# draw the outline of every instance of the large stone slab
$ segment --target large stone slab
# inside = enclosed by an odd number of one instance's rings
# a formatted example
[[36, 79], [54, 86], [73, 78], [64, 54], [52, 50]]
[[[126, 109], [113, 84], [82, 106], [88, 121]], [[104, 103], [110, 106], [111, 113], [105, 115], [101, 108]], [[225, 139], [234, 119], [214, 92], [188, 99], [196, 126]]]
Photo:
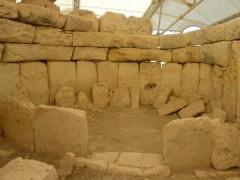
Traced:
[[20, 157], [11, 161], [6, 165], [2, 168], [0, 170], [0, 179], [9, 180], [30, 180], [38, 178], [36, 179], [40, 180], [58, 180], [58, 176], [55, 168], [54, 167], [54, 166], [41, 162], [35, 160], [23, 159]]
[[200, 100], [195, 102], [194, 102], [190, 104], [185, 108], [183, 109], [178, 113], [181, 118], [187, 118], [196, 117], [196, 116], [201, 114], [205, 112], [205, 110], [206, 110], [204, 101]]
[[86, 17], [76, 15], [72, 14], [69, 15], [67, 15], [66, 22], [64, 28], [65, 30], [70, 31], [89, 32], [87, 31], [90, 31], [93, 27], [93, 22]]
[[175, 120], [166, 125], [163, 130], [163, 153], [165, 161], [169, 165], [171, 169], [178, 170], [183, 170], [199, 168], [210, 167], [211, 162], [210, 162], [213, 144], [211, 136], [211, 128], [210, 119], [206, 118], [191, 118], [185, 119]]
[[214, 64], [213, 71], [213, 82], [212, 87], [213, 85], [213, 90], [212, 95], [213, 93], [212, 102], [212, 107], [216, 107], [217, 108], [222, 109], [223, 92], [223, 81], [224, 69], [222, 67], [215, 65]]
[[220, 24], [218, 25], [212, 26], [207, 28], [203, 30], [206, 36], [207, 42], [209, 43], [213, 43], [221, 41], [224, 41], [225, 40], [226, 26], [225, 24]]
[[108, 58], [110, 62], [111, 61], [150, 61], [152, 60], [165, 62], [169, 62], [172, 60], [172, 56], [171, 51], [160, 50], [156, 49], [145, 49], [127, 48], [122, 48], [118, 49], [110, 49]]
[[24, 95], [26, 93], [29, 98], [29, 100], [35, 104], [48, 104], [49, 102], [49, 93], [48, 78], [48, 74], [46, 64], [41, 62], [29, 62], [25, 63], [21, 63], [20, 66], [20, 72], [21, 86], [24, 91]]
[[57, 46], [49, 46], [34, 44], [5, 44], [5, 52], [3, 57], [3, 61], [6, 62], [12, 62], [31, 61], [35, 61], [40, 60], [49, 61], [53, 60], [54, 61], [70, 61], [72, 57], [73, 48], [71, 47]]
[[240, 24], [240, 18], [236, 18], [238, 19], [235, 19], [227, 23], [226, 24], [226, 30], [225, 39], [228, 40], [238, 40], [240, 37], [240, 28], [239, 30]]
[[108, 85], [107, 85], [103, 83], [97, 83], [93, 85], [92, 89], [92, 93], [93, 103], [96, 107], [100, 108], [104, 108], [108, 106], [109, 102], [109, 89]]
[[17, 7], [16, 3], [8, 1], [9, 0], [1, 0], [0, 3], [0, 17], [8, 18], [12, 18], [14, 19], [18, 17], [17, 11]]
[[50, 102], [51, 104], [54, 103], [54, 98], [59, 88], [65, 86], [70, 86], [74, 88], [75, 90], [76, 80], [76, 72], [75, 63], [73, 62], [48, 62], [47, 66], [48, 68], [49, 79], [50, 93]]
[[193, 31], [186, 34], [189, 36], [190, 40], [190, 45], [202, 45], [207, 43], [206, 35], [204, 31], [201, 29], [202, 30]]
[[38, 6], [37, 6], [30, 4], [19, 3], [18, 5], [17, 3], [18, 15], [18, 20], [23, 22], [35, 25], [42, 26], [53, 27], [62, 28], [64, 25], [66, 20], [65, 16], [61, 15], [60, 13], [56, 11], [52, 11], [44, 7]]
[[146, 18], [142, 18], [131, 16], [127, 18], [127, 24], [129, 28], [130, 33], [133, 34], [138, 34], [145, 35], [143, 34], [150, 35], [151, 35], [153, 30], [152, 29], [152, 25], [151, 20], [150, 20]]
[[107, 60], [108, 48], [102, 48], [86, 47], [77, 47], [74, 49], [73, 60], [78, 60], [95, 61], [105, 61]]
[[124, 87], [122, 86], [129, 87], [130, 87], [134, 85], [138, 85], [139, 83], [139, 65], [136, 63], [119, 63], [118, 80], [118, 87]]
[[123, 36], [125, 40], [124, 45], [124, 47], [132, 48], [136, 48], [151, 49], [157, 49], [158, 47], [159, 42], [159, 38], [155, 36], [147, 35], [142, 35], [133, 34], [129, 35], [125, 35]]
[[160, 40], [159, 45], [160, 45], [160, 49], [173, 49], [185, 47], [189, 44], [190, 40], [190, 36], [187, 34], [175, 34], [173, 35], [164, 35], [160, 36]]
[[44, 27], [37, 27], [35, 33], [34, 43], [50, 45], [70, 46], [72, 45], [72, 34], [71, 32], [67, 32], [60, 29]]
[[112, 107], [116, 107], [123, 108], [130, 107], [131, 103], [130, 94], [129, 88], [127, 87], [119, 87], [121, 88], [117, 88], [111, 100], [110, 105]]
[[35, 118], [33, 124], [34, 128], [35, 144], [35, 148], [36, 152], [48, 152], [52, 153], [63, 154], [69, 152], [77, 153], [83, 156], [87, 154], [88, 134], [88, 129], [86, 117], [86, 112], [84, 111], [69, 108], [55, 107], [43, 105], [37, 106]]
[[19, 43], [33, 43], [34, 33], [35, 28], [33, 26], [10, 20], [6, 19], [0, 18], [0, 42]]
[[199, 70], [200, 72], [199, 64], [195, 63], [188, 63], [183, 66], [182, 76], [181, 93], [180, 93], [183, 98], [188, 101], [191, 102], [198, 99], [199, 83]]
[[90, 62], [81, 61], [77, 62], [77, 91], [84, 91], [91, 100], [92, 91], [92, 87], [96, 82], [97, 84], [97, 71], [96, 64], [94, 62]]
[[47, 8], [51, 11], [55, 10], [56, 11], [60, 11], [60, 7], [59, 7], [52, 2], [48, 0], [22, 0], [21, 2], [23, 3], [30, 4], [43, 7], [46, 8]]

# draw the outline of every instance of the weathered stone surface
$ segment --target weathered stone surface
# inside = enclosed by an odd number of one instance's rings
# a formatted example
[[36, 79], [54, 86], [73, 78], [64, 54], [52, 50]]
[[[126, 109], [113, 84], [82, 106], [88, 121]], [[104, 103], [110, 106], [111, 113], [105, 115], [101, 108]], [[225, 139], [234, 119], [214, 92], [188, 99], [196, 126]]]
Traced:
[[6, 165], [4, 167], [0, 169], [0, 179], [9, 180], [24, 180], [22, 179], [27, 180], [36, 179], [36, 178], [40, 180], [58, 180], [58, 176], [55, 168], [51, 165], [34, 160], [23, 159], [19, 157], [11, 161]]
[[188, 63], [183, 66], [182, 76], [181, 93], [181, 97], [190, 102], [192, 102], [198, 99], [199, 83], [199, 70], [200, 72], [199, 64], [193, 63]]
[[205, 62], [205, 59], [204, 46], [193, 46], [191, 47], [192, 53], [192, 62]]
[[152, 60], [166, 62], [171, 62], [172, 58], [172, 54], [171, 51], [162, 50], [154, 49], [145, 49], [127, 48], [121, 48], [119, 49], [110, 49], [109, 53], [109, 57], [108, 57], [110, 61], [148, 61]]
[[91, 103], [89, 101], [88, 96], [84, 93], [86, 92], [80, 91], [77, 96], [77, 107], [80, 109], [87, 110], [91, 109]]
[[108, 48], [102, 48], [86, 47], [76, 47], [74, 51], [73, 60], [79, 60], [96, 61], [106, 61], [107, 59]]
[[158, 109], [162, 106], [167, 103], [168, 100], [170, 95], [171, 95], [172, 91], [173, 90], [169, 87], [165, 86], [166, 87], [159, 88], [158, 93], [158, 94], [155, 99], [153, 105], [156, 109]]
[[177, 170], [181, 169], [183, 170], [195, 168], [210, 167], [210, 161], [212, 149], [211, 128], [210, 119], [200, 117], [202, 118], [194, 118], [175, 120], [171, 122], [164, 127], [163, 134], [163, 150], [164, 158], [166, 162], [171, 167], [169, 168]]
[[158, 110], [159, 115], [162, 116], [168, 115], [176, 112], [187, 106], [188, 104], [187, 102], [179, 98], [175, 98], [177, 99], [171, 100], [166, 104], [160, 107]]
[[96, 159], [103, 160], [109, 163], [114, 163], [117, 159], [119, 156], [119, 152], [101, 152], [99, 153], [93, 153], [91, 157], [91, 159]]
[[164, 165], [160, 165], [162, 166], [153, 167], [155, 168], [148, 169], [144, 171], [143, 172], [143, 176], [146, 177], [161, 177], [165, 178], [170, 176], [171, 172], [169, 167]]
[[190, 40], [190, 36], [189, 38], [188, 34], [175, 34], [173, 35], [164, 35], [160, 36], [160, 49], [172, 49], [185, 47], [189, 44]]
[[131, 102], [131, 108], [134, 109], [138, 109], [140, 104], [140, 90], [139, 85], [134, 85], [130, 87]]
[[214, 146], [212, 155], [211, 160], [213, 166], [218, 170], [226, 170], [232, 167], [239, 167], [240, 165], [240, 153], [239, 149], [240, 149], [239, 143], [240, 137], [239, 125], [237, 124], [232, 124], [222, 123], [218, 121], [217, 120], [214, 124], [213, 132]]
[[130, 152], [122, 152], [119, 157], [117, 163], [119, 165], [129, 166], [136, 167], [142, 167], [142, 161], [143, 155], [142, 153]]
[[6, 19], [0, 18], [0, 42], [20, 43], [32, 43], [34, 36], [34, 30], [35, 28], [33, 26], [10, 20]]
[[50, 93], [50, 102], [51, 104], [54, 103], [54, 98], [56, 93], [60, 87], [66, 86], [70, 86], [74, 88], [75, 90], [76, 80], [75, 63], [71, 62], [48, 62], [47, 66], [48, 68], [49, 79]]
[[94, 62], [90, 62], [81, 61], [77, 62], [77, 91], [84, 91], [87, 95], [90, 99], [91, 98], [92, 92], [92, 87], [97, 81], [97, 71], [96, 64]]
[[118, 75], [118, 63], [108, 62], [101, 62], [97, 64], [98, 80], [99, 83], [103, 83], [107, 84], [110, 88], [115, 88], [117, 87]]
[[132, 35], [124, 35], [124, 36], [122, 35], [125, 40], [124, 41], [124, 47], [133, 48], [151, 49], [156, 49], [158, 48], [159, 38], [155, 36], [145, 35], [138, 35], [134, 34]]
[[71, 175], [73, 172], [73, 171], [75, 164], [75, 159], [76, 157], [74, 153], [66, 153], [60, 161], [60, 162], [57, 169], [58, 174], [61, 179], [64, 179]]
[[220, 43], [208, 44], [204, 45], [204, 50], [203, 48], [205, 58], [204, 63], [217, 65], [225, 67], [229, 65], [230, 64], [229, 60], [231, 59], [231, 42], [218, 42]]
[[88, 18], [72, 14], [71, 14], [69, 15], [68, 15], [66, 19], [66, 23], [64, 27], [65, 30], [70, 31], [89, 32], [87, 31], [90, 31], [92, 29], [93, 25], [92, 20], [91, 22]]
[[107, 162], [103, 161], [104, 160], [93, 159], [77, 158], [76, 161], [75, 166], [77, 169], [86, 168], [93, 170], [100, 171], [105, 171], [107, 168], [107, 164], [108, 166]]
[[75, 9], [77, 10], [75, 10], [70, 14], [74, 15], [78, 15], [77, 16], [88, 18], [87, 19], [92, 22], [92, 26], [89, 30], [89, 31], [94, 32], [98, 32], [99, 26], [98, 19], [94, 12], [93, 11], [85, 10]]
[[200, 100], [195, 102], [194, 102], [190, 104], [185, 108], [181, 110], [178, 114], [179, 114], [180, 118], [187, 118], [194, 117], [201, 114], [202, 113], [206, 112], [204, 111], [206, 110], [204, 101]]
[[206, 35], [204, 31], [202, 29], [200, 30], [195, 31], [187, 33], [185, 33], [189, 36], [190, 40], [190, 45], [202, 45], [207, 43]]
[[52, 2], [48, 0], [22, 0], [22, 3], [30, 4], [40, 6], [46, 8], [47, 8], [51, 11], [53, 10], [57, 11], [61, 11], [59, 10], [61, 9]]
[[224, 72], [223, 68], [219, 67], [221, 66], [214, 65], [213, 70], [213, 92], [212, 103], [212, 107], [216, 107], [217, 108], [222, 109], [223, 90], [223, 76]]
[[151, 20], [144, 18], [142, 18], [131, 16], [129, 18], [128, 16], [127, 23], [129, 30], [129, 32], [132, 34], [144, 34], [151, 35], [152, 33], [152, 25]]
[[109, 90], [108, 85], [107, 85], [103, 83], [96, 83], [98, 84], [94, 84], [92, 88], [92, 93], [93, 103], [96, 107], [103, 108], [107, 107], [109, 102]]
[[122, 107], [122, 108], [126, 107], [130, 107], [131, 103], [130, 96], [129, 88], [127, 87], [120, 87], [118, 88], [117, 88], [111, 100], [110, 105], [112, 107]]
[[88, 136], [88, 129], [87, 124], [86, 115], [85, 111], [77, 110], [68, 108], [48, 106], [44, 105], [37, 106], [35, 119], [33, 123], [34, 128], [35, 144], [35, 148], [36, 152], [48, 152], [52, 153], [63, 154], [69, 152], [77, 153], [84, 156], [87, 152]]
[[118, 80], [118, 87], [126, 86], [127, 87], [131, 87], [132, 85], [139, 84], [139, 65], [136, 63], [119, 63]]
[[35, 104], [48, 104], [49, 102], [49, 95], [48, 76], [47, 68], [45, 64], [46, 63], [38, 62], [29, 62], [25, 63], [21, 63], [20, 66], [21, 73], [20, 71], [21, 86], [29, 98], [29, 100]]
[[240, 18], [236, 18], [238, 19], [235, 19], [227, 23], [226, 24], [226, 30], [225, 39], [228, 40], [236, 40], [240, 39], [240, 28], [239, 30], [240, 24]]
[[48, 46], [33, 44], [5, 44], [5, 52], [3, 57], [3, 61], [6, 62], [12, 62], [31, 61], [43, 60], [64, 61], [70, 61], [72, 57], [73, 48], [72, 47], [54, 46]]
[[214, 119], [218, 119], [222, 121], [220, 122], [226, 122], [227, 118], [227, 116], [226, 112], [222, 111], [222, 110], [217, 108], [213, 108], [212, 114], [211, 114]]
[[18, 20], [23, 22], [35, 25], [42, 26], [54, 27], [61, 28], [64, 26], [66, 20], [65, 16], [61, 15], [60, 13], [56, 11], [52, 11], [46, 8], [29, 4], [19, 3], [18, 5], [17, 3], [18, 15]]
[[71, 46], [72, 44], [72, 33], [70, 32], [64, 32], [63, 30], [54, 28], [42, 27], [37, 27], [35, 33], [34, 43], [44, 44], [49, 45], [56, 45], [67, 46]]
[[161, 80], [160, 87], [171, 87], [174, 95], [179, 96], [180, 94], [181, 87], [182, 71], [183, 68], [182, 65], [175, 63], [166, 63], [162, 68], [161, 76]]
[[0, 62], [2, 58], [3, 48], [4, 50], [4, 45], [2, 44], [0, 44]]
[[204, 33], [205, 33], [206, 39], [208, 43], [213, 43], [221, 41], [224, 41], [225, 39], [226, 25], [224, 24], [219, 24], [221, 25], [217, 25], [210, 27], [209, 27], [205, 29], [203, 29]]
[[130, 176], [141, 176], [142, 174], [142, 172], [140, 168], [130, 167], [118, 165], [111, 163], [110, 163], [108, 167], [107, 172], [113, 174], [117, 175]]
[[64, 87], [60, 87], [56, 93], [55, 98], [55, 103], [57, 106], [64, 107], [68, 107], [73, 108], [76, 101], [76, 97], [74, 91], [74, 89], [72, 87], [68, 86], [62, 86]]
[[0, 17], [9, 18], [13, 18], [13, 19], [18, 17], [17, 11], [17, 7], [16, 3], [12, 2], [10, 2], [7, 0], [1, 0], [0, 3]]

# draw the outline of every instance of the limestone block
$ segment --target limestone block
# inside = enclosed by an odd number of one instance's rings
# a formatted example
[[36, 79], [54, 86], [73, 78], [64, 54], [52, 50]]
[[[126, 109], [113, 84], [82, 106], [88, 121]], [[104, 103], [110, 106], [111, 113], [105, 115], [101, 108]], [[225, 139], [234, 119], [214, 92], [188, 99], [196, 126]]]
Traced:
[[175, 98], [177, 99], [171, 100], [166, 104], [162, 106], [158, 109], [158, 113], [160, 116], [164, 116], [167, 115], [172, 114], [182, 109], [188, 105], [189, 104], [185, 101], [179, 98]]
[[96, 154], [96, 152], [92, 154], [91, 159], [96, 159], [105, 161], [109, 163], [113, 163], [117, 160], [119, 156], [119, 152], [97, 152]]
[[32, 43], [34, 36], [34, 32], [35, 28], [33, 26], [10, 20], [6, 19], [0, 18], [0, 42], [20, 43]]
[[204, 62], [208, 64], [212, 64], [221, 66], [225, 67], [229, 65], [229, 61], [231, 58], [231, 42], [218, 42], [220, 43], [208, 44], [204, 45], [204, 50], [205, 60]]
[[99, 19], [100, 31], [100, 32], [104, 32], [119, 33], [124, 33], [122, 34], [130, 33], [130, 28], [128, 27], [127, 20], [124, 14], [117, 13], [111, 12], [107, 12]]
[[47, 8], [42, 7], [29, 4], [19, 3], [18, 5], [17, 3], [18, 15], [18, 20], [23, 22], [35, 25], [42, 26], [54, 27], [58, 28], [62, 28], [64, 25], [66, 20], [65, 16], [61, 15], [59, 12], [50, 10]]
[[5, 137], [13, 142], [19, 146], [30, 150], [33, 151], [34, 149], [34, 139], [33, 128], [32, 124], [34, 119], [35, 111], [35, 106], [31, 103], [19, 100], [20, 99], [12, 98], [4, 98], [6, 99], [1, 99], [0, 110], [1, 108], [0, 117], [0, 121], [1, 127], [4, 131], [4, 133]]
[[22, 0], [21, 2], [23, 3], [30, 4], [38, 6], [44, 7], [50, 10], [50, 11], [54, 10], [56, 11], [60, 11], [60, 8], [52, 2], [48, 0]]
[[174, 95], [179, 96], [180, 94], [181, 85], [182, 73], [183, 66], [179, 64], [175, 63], [168, 63], [163, 66], [161, 76], [161, 80], [160, 87], [171, 87]]
[[199, 83], [199, 70], [200, 72], [199, 64], [195, 63], [188, 63], [183, 66], [182, 76], [181, 93], [181, 97], [190, 102], [192, 102], [198, 99]]
[[76, 97], [74, 91], [74, 90], [72, 87], [68, 86], [62, 86], [64, 87], [60, 87], [56, 93], [55, 98], [55, 102], [56, 106], [64, 107], [68, 107], [73, 108], [76, 101]]
[[75, 9], [77, 10], [75, 10], [70, 14], [75, 15], [82, 17], [84, 17], [88, 18], [88, 20], [92, 22], [92, 26], [89, 31], [94, 32], [98, 32], [99, 26], [98, 19], [96, 15], [93, 11], [85, 10]]
[[127, 166], [138, 167], [142, 167], [142, 161], [143, 155], [142, 153], [130, 152], [123, 152], [121, 153], [120, 154], [120, 155], [116, 163], [116, 164], [121, 165]]
[[201, 117], [202, 118], [191, 118], [185, 119], [175, 120], [166, 125], [163, 130], [163, 153], [165, 161], [169, 165], [171, 169], [178, 170], [190, 169], [199, 168], [210, 167], [210, 161], [212, 149], [213, 144], [211, 136], [211, 128], [210, 119]]
[[158, 90], [159, 86], [160, 88], [161, 72], [161, 67], [160, 63], [141, 63], [140, 66], [140, 103], [144, 105], [152, 104], [155, 97], [156, 97]]
[[69, 152], [77, 153], [83, 156], [87, 154], [88, 134], [88, 130], [86, 116], [86, 112], [84, 111], [68, 108], [48, 106], [44, 105], [37, 106], [35, 119], [33, 123], [34, 128], [35, 142], [35, 148], [36, 152], [47, 152], [52, 153], [63, 154]]
[[101, 63], [97, 63], [98, 80], [99, 83], [103, 83], [107, 84], [110, 88], [115, 88], [117, 87], [118, 75], [118, 63], [108, 62], [99, 62]]
[[77, 107], [80, 109], [87, 110], [91, 109], [91, 103], [89, 101], [88, 96], [84, 93], [86, 92], [80, 91], [77, 96]]
[[130, 107], [131, 103], [130, 96], [130, 92], [128, 87], [119, 87], [121, 88], [117, 88], [112, 99], [111, 98], [110, 106], [113, 107], [119, 107], [123, 108], [126, 107]]
[[186, 63], [194, 61], [192, 59], [192, 48], [190, 47], [183, 47], [185, 48], [174, 49], [172, 54], [173, 62]]
[[168, 100], [170, 95], [171, 95], [172, 91], [173, 90], [169, 87], [166, 86], [164, 87], [159, 88], [158, 93], [154, 101], [153, 106], [157, 109], [158, 109], [162, 106], [167, 103]]
[[75, 90], [76, 82], [76, 76], [75, 63], [71, 62], [48, 62], [47, 66], [48, 68], [49, 79], [50, 93], [50, 103], [53, 104], [54, 102], [54, 98], [59, 88], [65, 86], [70, 86], [74, 88]]
[[55, 168], [51, 165], [49, 165], [45, 163], [34, 160], [23, 159], [20, 157], [17, 158], [11, 161], [6, 165], [2, 168], [0, 170], [0, 179], [9, 180], [28, 180], [35, 179], [37, 178], [39, 180], [58, 180], [58, 176]]
[[170, 168], [168, 166], [162, 165], [160, 166], [154, 167], [150, 169], [144, 170], [143, 172], [143, 176], [146, 177], [161, 177], [165, 178], [170, 176], [171, 172]]
[[226, 112], [222, 111], [222, 110], [217, 108], [213, 108], [212, 114], [211, 114], [214, 119], [218, 119], [222, 121], [220, 122], [226, 122], [227, 118], [227, 116]]
[[176, 34], [172, 35], [164, 35], [160, 36], [160, 49], [173, 49], [185, 47], [189, 44], [190, 40], [190, 36], [187, 34]]
[[98, 84], [94, 84], [92, 88], [92, 93], [93, 103], [96, 107], [100, 108], [104, 108], [108, 106], [109, 100], [109, 90], [108, 85], [101, 83], [96, 83]]
[[79, 60], [96, 61], [106, 61], [107, 59], [108, 48], [102, 48], [86, 47], [77, 47], [74, 49], [73, 60]]
[[190, 39], [190, 43], [188, 44], [193, 45], [202, 45], [207, 43], [206, 35], [204, 31], [202, 30], [196, 30], [198, 31], [194, 31], [187, 33]]
[[67, 14], [66, 23], [64, 27], [65, 30], [70, 31], [89, 32], [87, 31], [90, 31], [92, 29], [93, 25], [92, 21], [89, 20], [89, 18], [76, 15], [72, 14], [68, 15]]
[[151, 35], [153, 30], [152, 29], [152, 25], [151, 20], [150, 20], [146, 18], [142, 18], [131, 16], [127, 18], [127, 24], [129, 28], [130, 33], [135, 34], [142, 34], [142, 35], [144, 34]]
[[133, 34], [135, 35], [125, 35], [123, 36], [125, 40], [124, 45], [124, 47], [133, 48], [152, 49], [157, 49], [158, 47], [159, 42], [159, 38], [155, 36], [145, 35], [137, 35]]
[[192, 62], [205, 62], [205, 59], [204, 46], [192, 46], [191, 49], [192, 53], [192, 57], [190, 58], [192, 58]]
[[8, 1], [9, 0], [1, 0], [0, 3], [0, 17], [9, 18], [10, 18], [14, 19], [18, 17], [17, 8], [17, 7], [16, 3]]
[[236, 18], [238, 19], [235, 19], [227, 23], [226, 24], [226, 30], [225, 39], [228, 40], [235, 40], [240, 39], [240, 28], [239, 30], [240, 24], [240, 18]]
[[131, 86], [130, 88], [131, 100], [131, 108], [134, 109], [138, 109], [140, 104], [139, 105], [140, 101], [140, 90], [139, 86], [133, 85], [135, 86]]
[[212, 95], [213, 93], [212, 102], [212, 107], [216, 107], [217, 108], [222, 109], [223, 90], [223, 78], [224, 72], [223, 68], [219, 67], [221, 66], [214, 65], [213, 70], [213, 90]]
[[48, 78], [48, 74], [46, 64], [41, 62], [29, 62], [25, 63], [21, 63], [20, 66], [20, 73], [21, 85], [26, 92], [25, 92], [29, 97], [30, 98], [29, 100], [35, 104], [48, 104], [49, 102], [49, 93]]
[[221, 25], [217, 25], [209, 27], [205, 29], [203, 29], [204, 32], [208, 43], [213, 43], [221, 41], [224, 41], [225, 39], [226, 25], [224, 24], [219, 24]]
[[200, 100], [189, 104], [188, 106], [181, 110], [178, 114], [179, 114], [180, 118], [188, 118], [195, 117], [205, 112], [205, 110], [206, 110], [204, 101]]
[[65, 179], [72, 174], [74, 169], [76, 156], [75, 155], [74, 153], [66, 153], [62, 158], [59, 163], [57, 170], [58, 174], [61, 179]]
[[119, 63], [118, 80], [118, 87], [120, 87], [124, 86], [129, 87], [136, 84], [139, 84], [139, 65], [136, 63]]
[[50, 45], [56, 45], [67, 46], [71, 46], [72, 44], [72, 34], [71, 32], [67, 32], [60, 29], [44, 27], [37, 27], [35, 33], [34, 43]]
[[162, 50], [154, 49], [145, 49], [127, 48], [122, 48], [118, 49], [110, 49], [108, 58], [110, 62], [111, 61], [148, 61], [152, 60], [166, 62], [171, 62], [172, 58], [172, 56], [171, 51]]
[[2, 44], [0, 44], [0, 62], [2, 58], [3, 48], [4, 50], [4, 45]]
[[116, 175], [131, 176], [141, 176], [142, 174], [142, 172], [140, 168], [130, 167], [125, 166], [117, 165], [113, 163], [110, 163], [106, 172], [109, 173]]
[[125, 41], [124, 36], [121, 34], [110, 33], [98, 32], [73, 32], [73, 46], [99, 47], [124, 47]]
[[213, 151], [211, 159], [212, 165], [218, 170], [226, 170], [232, 167], [239, 167], [240, 165], [240, 155], [239, 151], [240, 147], [239, 144], [240, 136], [239, 125], [235, 124], [230, 124], [218, 122], [215, 122], [213, 128], [213, 134], [214, 144]]
[[5, 44], [5, 53], [3, 57], [3, 61], [6, 62], [12, 62], [31, 61], [35, 61], [39, 60], [52, 61], [50, 60], [57, 61], [70, 61], [72, 57], [73, 48], [71, 47], [57, 46], [49, 46], [34, 44]]
[[101, 172], [106, 170], [108, 165], [107, 162], [103, 161], [104, 160], [90, 159], [82, 158], [78, 158], [76, 159], [75, 168], [79, 169], [86, 168], [92, 170], [99, 171]]

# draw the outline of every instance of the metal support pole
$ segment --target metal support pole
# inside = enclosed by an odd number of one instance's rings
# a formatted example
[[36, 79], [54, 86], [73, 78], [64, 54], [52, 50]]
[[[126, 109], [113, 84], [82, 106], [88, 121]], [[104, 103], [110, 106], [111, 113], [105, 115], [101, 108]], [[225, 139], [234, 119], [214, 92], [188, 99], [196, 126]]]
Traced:
[[160, 33], [161, 20], [162, 16], [162, 12], [164, 0], [161, 0], [160, 5], [159, 19], [158, 24], [158, 29], [157, 27], [158, 30], [157, 35], [161, 34]]

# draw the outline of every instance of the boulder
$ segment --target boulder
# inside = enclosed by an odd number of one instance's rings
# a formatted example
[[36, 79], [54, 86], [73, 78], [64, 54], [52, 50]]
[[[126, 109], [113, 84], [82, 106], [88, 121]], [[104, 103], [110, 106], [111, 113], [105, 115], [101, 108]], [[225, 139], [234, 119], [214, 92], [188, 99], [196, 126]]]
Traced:
[[161, 87], [163, 88], [159, 88], [158, 93], [155, 99], [154, 100], [153, 104], [154, 108], [158, 109], [162, 107], [163, 105], [167, 103], [168, 100], [170, 95], [171, 95], [172, 91], [173, 90], [169, 87]]
[[93, 26], [93, 22], [88, 18], [76, 15], [70, 14], [71, 15], [67, 15], [65, 27], [64, 25], [64, 29], [68, 31], [72, 31], [87, 32], [91, 30]]
[[189, 104], [188, 106], [181, 110], [178, 114], [179, 114], [180, 118], [187, 118], [196, 117], [196, 116], [201, 114], [205, 112], [206, 109], [204, 101], [200, 100]]
[[71, 152], [76, 153], [82, 156], [85, 156], [87, 152], [88, 136], [88, 127], [86, 117], [86, 112], [84, 111], [68, 108], [48, 106], [44, 105], [37, 106], [35, 118], [33, 123], [35, 140], [35, 152], [45, 152], [54, 153], [58, 155], [62, 155], [67, 152]]
[[108, 85], [107, 85], [103, 83], [96, 83], [98, 84], [94, 84], [92, 89], [92, 93], [93, 103], [96, 107], [100, 108], [104, 108], [108, 106], [109, 100], [109, 90]]
[[143, 34], [150, 35], [151, 35], [153, 30], [152, 29], [152, 25], [151, 20], [150, 20], [146, 18], [142, 18], [131, 16], [127, 18], [127, 24], [129, 28], [130, 33], [133, 34], [138, 34], [145, 35]]
[[124, 86], [129, 87], [135, 84], [139, 84], [139, 65], [136, 63], [119, 63], [118, 78], [118, 86], [120, 87]]
[[111, 98], [110, 106], [113, 107], [119, 107], [123, 108], [126, 107], [130, 107], [131, 103], [130, 96], [129, 88], [127, 87], [119, 87], [121, 88], [117, 88], [112, 99]]
[[22, 0], [22, 3], [30, 4], [38, 6], [44, 7], [50, 10], [50, 11], [54, 10], [59, 12], [60, 10], [60, 8], [52, 2], [49, 0]]
[[72, 87], [68, 86], [62, 86], [64, 87], [60, 87], [57, 92], [55, 96], [55, 103], [57, 106], [64, 107], [68, 107], [73, 108], [76, 101], [76, 97], [74, 91], [74, 90]]
[[159, 40], [160, 49], [173, 49], [185, 47], [190, 43], [190, 37], [187, 33], [185, 34], [180, 34], [168, 35], [164, 35], [160, 36], [160, 42]]
[[0, 17], [12, 19], [14, 19], [18, 17], [17, 8], [17, 6], [15, 2], [11, 2], [7, 0], [1, 0], [0, 3]]
[[74, 49], [73, 60], [81, 61], [79, 60], [88, 61], [107, 61], [108, 48], [102, 48], [86, 47], [77, 47]]

